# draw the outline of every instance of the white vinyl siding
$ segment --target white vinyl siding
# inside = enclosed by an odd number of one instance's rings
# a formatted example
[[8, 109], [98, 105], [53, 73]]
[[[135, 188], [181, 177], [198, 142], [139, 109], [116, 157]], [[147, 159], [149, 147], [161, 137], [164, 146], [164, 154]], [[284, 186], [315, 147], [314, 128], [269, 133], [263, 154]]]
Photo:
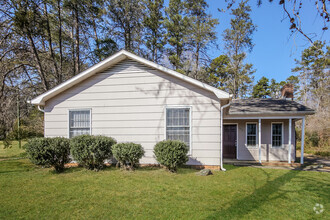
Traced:
[[249, 147], [256, 147], [257, 143], [257, 124], [255, 123], [247, 123], [246, 126], [246, 145]]
[[190, 108], [166, 108], [166, 139], [175, 140], [179, 140], [185, 143], [189, 146], [190, 146]]
[[283, 137], [283, 124], [281, 123], [272, 123], [272, 147], [282, 147]]
[[213, 93], [157, 70], [151, 68], [134, 61], [127, 59], [91, 77], [47, 101], [45, 107], [45, 137], [55, 137], [59, 136], [68, 137], [68, 109], [91, 109], [91, 135], [104, 135], [113, 137], [119, 142], [134, 142], [142, 145], [146, 153], [139, 163], [157, 163], [153, 154], [153, 149], [156, 143], [166, 139], [166, 107], [191, 107], [190, 128], [190, 154], [192, 158], [187, 164], [199, 165], [203, 164], [212, 165], [220, 165], [220, 105], [219, 100]]
[[86, 134], [90, 134], [91, 129], [90, 126], [91, 122], [90, 121], [90, 110], [69, 110], [69, 136], [70, 138], [81, 135]]

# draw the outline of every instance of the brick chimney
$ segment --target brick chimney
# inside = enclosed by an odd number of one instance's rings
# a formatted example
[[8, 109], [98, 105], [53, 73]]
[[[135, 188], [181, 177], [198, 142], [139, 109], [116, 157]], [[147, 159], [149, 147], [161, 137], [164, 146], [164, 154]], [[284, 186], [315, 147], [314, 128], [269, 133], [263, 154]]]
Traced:
[[293, 99], [293, 93], [294, 89], [293, 88], [293, 84], [289, 83], [285, 85], [284, 85], [282, 89], [281, 90], [281, 98], [286, 99], [294, 100]]

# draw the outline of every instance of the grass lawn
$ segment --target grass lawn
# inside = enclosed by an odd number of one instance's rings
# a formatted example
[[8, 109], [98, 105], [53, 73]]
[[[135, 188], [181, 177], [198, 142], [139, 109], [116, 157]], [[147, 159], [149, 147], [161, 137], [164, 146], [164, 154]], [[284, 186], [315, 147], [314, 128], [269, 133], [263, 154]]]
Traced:
[[[4, 149], [4, 145], [2, 141], [0, 141], [0, 160], [3, 159], [13, 158], [26, 157], [25, 153], [25, 149], [24, 151], [23, 147], [19, 148], [18, 141], [12, 141], [12, 146], [8, 148]], [[22, 141], [21, 144], [21, 146], [25, 146], [24, 145], [26, 142], [27, 141]]]
[[[190, 169], [180, 169], [178, 174], [172, 174], [157, 168], [141, 168], [134, 172], [121, 171], [114, 168], [108, 168], [100, 172], [88, 171], [81, 168], [71, 168], [60, 174], [54, 174], [51, 169], [44, 169], [34, 166], [26, 159], [0, 161], [0, 219], [92, 219], [170, 219], [330, 219], [330, 173], [313, 172], [226, 166], [227, 172], [215, 171], [214, 175], [205, 177], [195, 175], [196, 170]], [[322, 214], [317, 214], [312, 210], [316, 203], [323, 204], [324, 210]]]

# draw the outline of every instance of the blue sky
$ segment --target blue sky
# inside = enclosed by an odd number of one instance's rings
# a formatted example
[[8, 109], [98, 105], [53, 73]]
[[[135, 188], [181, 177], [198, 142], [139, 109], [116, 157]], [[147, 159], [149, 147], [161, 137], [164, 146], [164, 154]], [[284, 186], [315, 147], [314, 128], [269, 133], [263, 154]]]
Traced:
[[[255, 81], [259, 80], [263, 75], [270, 79], [274, 78], [278, 81], [285, 80], [288, 76], [292, 75], [291, 69], [295, 67], [295, 59], [299, 59], [302, 50], [311, 45], [301, 34], [296, 34], [290, 37], [289, 22], [286, 18], [283, 10], [276, 0], [271, 4], [267, 0], [263, 0], [263, 4], [259, 7], [257, 5], [257, 0], [250, 0], [249, 4], [252, 8], [251, 17], [255, 25], [257, 25], [257, 30], [252, 37], [255, 45], [252, 52], [248, 56], [248, 62], [252, 63], [256, 70], [255, 77]], [[323, 21], [316, 14], [316, 10], [312, 0], [304, 0], [302, 11], [300, 13], [303, 25], [303, 30], [307, 33], [315, 33], [318, 35], [312, 39], [315, 40], [320, 39], [329, 42], [330, 38], [329, 31], [322, 33]], [[209, 7], [208, 11], [214, 18], [218, 18], [220, 23], [217, 27], [218, 38], [217, 43], [220, 49], [214, 48], [211, 49], [210, 54], [213, 59], [223, 53], [222, 46], [222, 33], [226, 28], [230, 28], [229, 24], [232, 17], [229, 10], [225, 13], [220, 13], [217, 8], [226, 8], [225, 0], [207, 0]], [[165, 0], [165, 5], [168, 6], [168, 0]]]
[[[289, 21], [285, 16], [282, 8], [275, 0], [274, 3], [269, 3], [268, 0], [264, 0], [262, 5], [259, 8], [256, 4], [257, 0], [250, 0], [250, 5], [252, 9], [251, 17], [255, 25], [257, 25], [257, 31], [254, 33], [253, 38], [255, 45], [252, 52], [248, 56], [248, 62], [252, 63], [257, 71], [255, 74], [255, 80], [257, 80], [264, 76], [268, 78], [274, 78], [278, 81], [284, 80], [291, 74], [291, 69], [295, 67], [295, 59], [299, 59], [302, 50], [311, 45], [301, 34], [297, 34], [290, 37]], [[305, 0], [301, 13], [303, 29], [307, 33], [317, 33], [317, 37], [314, 37], [313, 40], [320, 39], [329, 41], [330, 39], [329, 33], [323, 33], [322, 28], [323, 22], [316, 14], [315, 6], [311, 3], [314, 1]], [[218, 36], [218, 43], [221, 50], [222, 38], [221, 34], [225, 28], [229, 28], [229, 22], [232, 17], [229, 12], [223, 13], [218, 12], [217, 8], [225, 8], [226, 4], [224, 1], [208, 0], [209, 10], [213, 17], [218, 18], [220, 23], [217, 28]], [[211, 51], [212, 57], [215, 57], [223, 51], [215, 49]]]

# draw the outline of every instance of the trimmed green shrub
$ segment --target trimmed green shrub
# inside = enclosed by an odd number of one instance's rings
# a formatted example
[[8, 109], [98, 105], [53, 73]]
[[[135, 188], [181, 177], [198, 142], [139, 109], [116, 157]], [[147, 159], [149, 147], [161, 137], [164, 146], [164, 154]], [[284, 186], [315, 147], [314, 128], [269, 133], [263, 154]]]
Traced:
[[168, 170], [172, 172], [176, 172], [178, 167], [185, 164], [188, 160], [188, 158], [187, 154], [189, 150], [189, 147], [183, 142], [176, 140], [165, 140], [160, 142], [159, 142], [155, 145], [154, 149], [154, 153], [156, 157], [156, 159], [161, 165], [165, 166]]
[[68, 139], [60, 137], [54, 138], [38, 138], [30, 139], [26, 145], [25, 145], [28, 156], [32, 163], [43, 166], [53, 166], [56, 172], [62, 172], [66, 163], [70, 162], [70, 143]]
[[104, 161], [111, 158], [112, 154], [112, 145], [116, 144], [116, 140], [110, 137], [103, 136], [81, 135], [82, 136], [77, 136], [71, 139], [70, 144], [71, 152], [71, 156], [72, 154], [74, 160], [78, 162], [81, 165], [88, 169], [94, 170], [98, 170], [104, 168]]
[[114, 145], [112, 148], [113, 155], [123, 168], [127, 169], [134, 170], [135, 166], [139, 163], [139, 161], [145, 153], [143, 148], [140, 144], [130, 143], [121, 143]]

